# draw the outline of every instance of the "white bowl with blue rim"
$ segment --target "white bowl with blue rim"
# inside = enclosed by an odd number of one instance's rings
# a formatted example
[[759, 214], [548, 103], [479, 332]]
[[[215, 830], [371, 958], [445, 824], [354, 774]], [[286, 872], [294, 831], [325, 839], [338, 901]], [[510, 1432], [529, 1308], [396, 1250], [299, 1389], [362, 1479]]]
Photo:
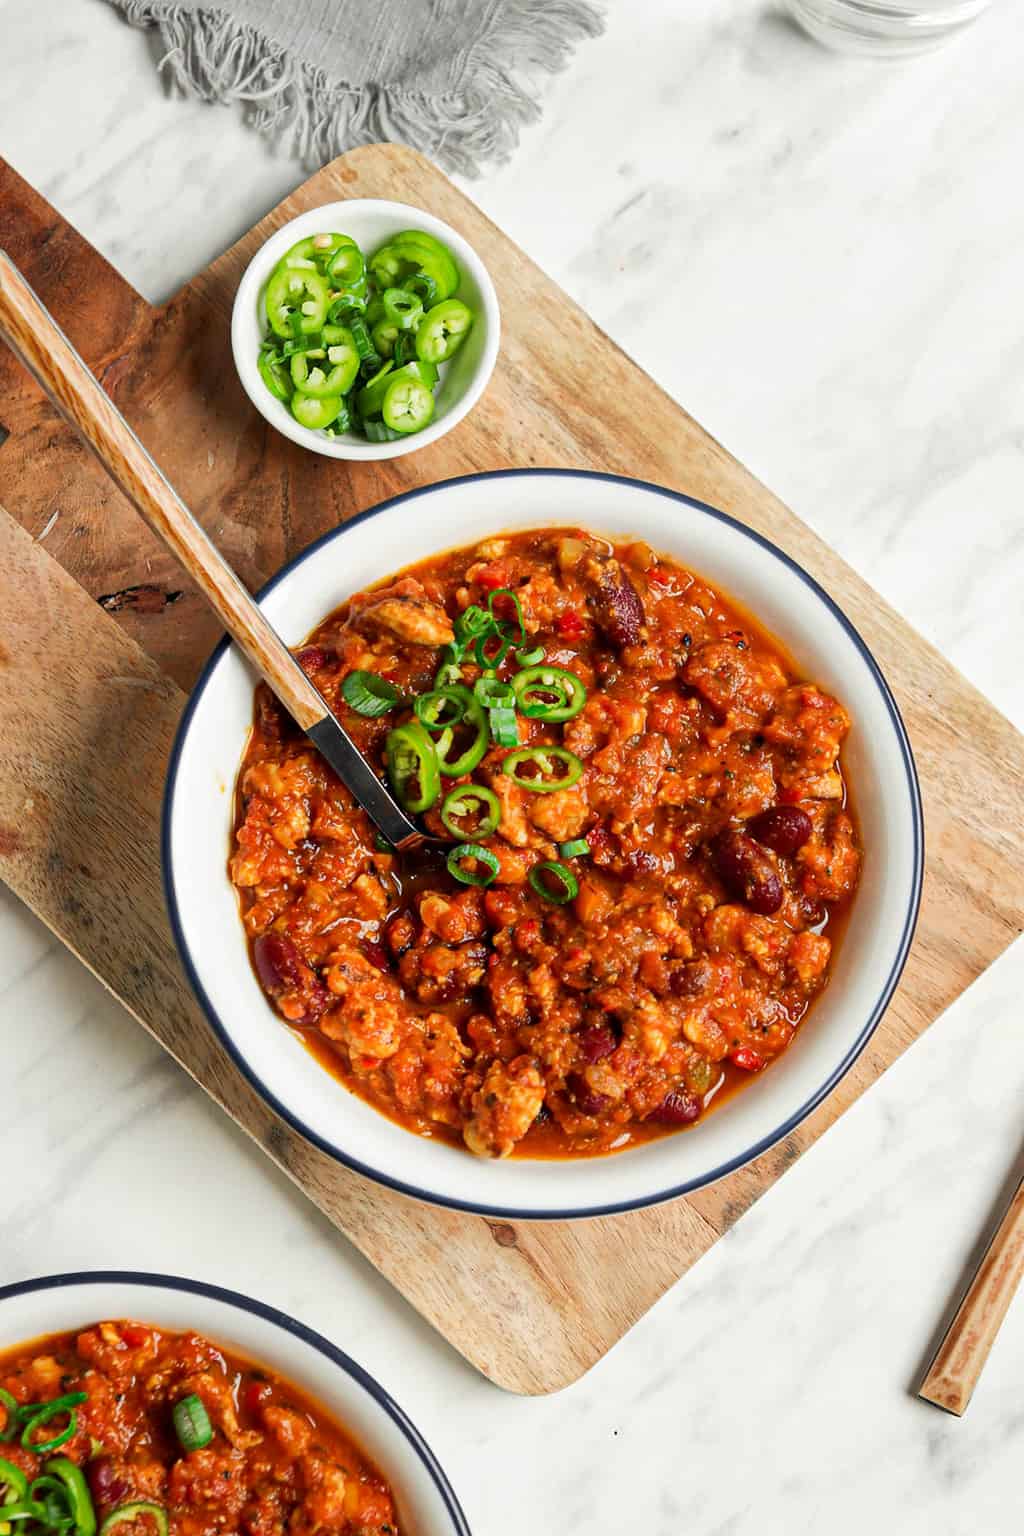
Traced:
[[[236, 369], [247, 397], [272, 427], [304, 448], [335, 459], [376, 461], [396, 458], [436, 442], [458, 424], [479, 400], [493, 372], [500, 344], [500, 311], [493, 283], [481, 258], [457, 231], [439, 219], [410, 205], [382, 199], [349, 199], [311, 209], [286, 223], [260, 247], [249, 263], [236, 291], [231, 320], [231, 346]], [[449, 362], [441, 364], [433, 419], [425, 428], [395, 441], [375, 443], [352, 431], [333, 437], [299, 424], [286, 403], [271, 395], [257, 367], [260, 345], [267, 331], [264, 297], [267, 284], [280, 259], [296, 242], [320, 233], [341, 233], [353, 237], [367, 258], [396, 234], [409, 228], [424, 231], [448, 247], [460, 271], [460, 282], [456, 296], [472, 310], [475, 319], [467, 338]]]
[[835, 1087], [865, 1047], [891, 998], [907, 956], [919, 907], [923, 867], [921, 796], [909, 743], [892, 695], [867, 646], [833, 601], [792, 558], [740, 523], [698, 502], [640, 481], [574, 471], [524, 470], [468, 476], [397, 496], [330, 532], [280, 572], [260, 594], [260, 604], [290, 645], [297, 645], [342, 600], [404, 565], [499, 532], [565, 524], [642, 540], [704, 576], [747, 609], [783, 644], [801, 671], [842, 700], [854, 722], [843, 756], [866, 850], [861, 880], [828, 984], [785, 1053], [766, 1073], [690, 1129], [599, 1158], [482, 1160], [446, 1141], [416, 1137], [350, 1093], [314, 1059], [271, 1009], [253, 973], [225, 860], [232, 828], [232, 788], [251, 723], [254, 679], [240, 655], [225, 642], [210, 658], [183, 717], [168, 772], [163, 825], [164, 878], [171, 920], [186, 970], [214, 1030], [252, 1085], [284, 1120], [338, 1161], [392, 1188], [427, 1201], [501, 1217], [531, 1219], [593, 1216], [647, 1206], [707, 1185], [757, 1156], [791, 1132]]
[[421, 1536], [471, 1536], [469, 1526], [450, 1483], [422, 1435], [386, 1390], [337, 1345], [283, 1312], [238, 1293], [191, 1279], [126, 1271], [89, 1271], [34, 1279], [0, 1287], [0, 1351], [7, 1351], [51, 1333], [76, 1331], [106, 1319], [132, 1319], [174, 1332], [196, 1331], [250, 1361], [270, 1368], [308, 1393], [372, 1461], [393, 1491], [400, 1527]]

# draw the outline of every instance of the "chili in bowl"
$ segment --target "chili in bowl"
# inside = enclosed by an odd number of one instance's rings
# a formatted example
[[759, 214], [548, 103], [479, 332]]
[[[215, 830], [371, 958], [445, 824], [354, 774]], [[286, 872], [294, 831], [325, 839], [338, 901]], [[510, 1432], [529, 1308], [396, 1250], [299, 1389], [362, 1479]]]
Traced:
[[256, 1536], [285, 1529], [297, 1536], [322, 1530], [345, 1536], [468, 1536], [468, 1527], [450, 1485], [422, 1438], [384, 1391], [341, 1351], [291, 1318], [231, 1292], [169, 1277], [101, 1273], [56, 1277], [0, 1288], [4, 1322], [0, 1338], [0, 1523], [35, 1536], [204, 1536], [223, 1529]]
[[[214, 658], [183, 725], [169, 780], [165, 825], [166, 879], [180, 945], [212, 1020], [250, 1077], [277, 1109], [343, 1161], [428, 1199], [510, 1215], [577, 1215], [641, 1205], [717, 1178], [786, 1133], [826, 1093], [862, 1048], [896, 982], [911, 935], [920, 884], [920, 815], [912, 760], [889, 692], [859, 638], [804, 572], [736, 522], [657, 488], [600, 476], [541, 471], [468, 478], [400, 499], [339, 530], [283, 573], [262, 598], [323, 693], [408, 806], [455, 844], [442, 862], [414, 868], [374, 842], [372, 829], [268, 696], [258, 696], [232, 652]], [[413, 564], [390, 574], [379, 548], [402, 548]], [[334, 546], [347, 574], [339, 591], [329, 551]], [[230, 794], [245, 745], [237, 807]]]

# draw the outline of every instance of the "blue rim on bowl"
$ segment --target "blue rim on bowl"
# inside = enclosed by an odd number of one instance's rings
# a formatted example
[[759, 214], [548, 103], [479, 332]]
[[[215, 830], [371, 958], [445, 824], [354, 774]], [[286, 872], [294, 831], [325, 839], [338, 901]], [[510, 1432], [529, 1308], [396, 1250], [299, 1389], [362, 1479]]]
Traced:
[[568, 1220], [613, 1215], [662, 1203], [710, 1185], [756, 1158], [792, 1132], [827, 1097], [864, 1050], [892, 998], [909, 954], [919, 913], [924, 869], [924, 829], [920, 785], [906, 729], [888, 684], [865, 641], [829, 594], [793, 559], [772, 542], [729, 515], [694, 498], [652, 483], [604, 472], [549, 468], [527, 468], [480, 472], [409, 490], [373, 506], [326, 533], [281, 569], [257, 594], [261, 602], [294, 570], [317, 555], [354, 526], [395, 507], [454, 486], [512, 478], [572, 479], [617, 484], [650, 492], [697, 511], [729, 527], [771, 555], [802, 581], [833, 616], [861, 657], [888, 713], [901, 758], [912, 816], [912, 868], [907, 909], [894, 958], [865, 1023], [841, 1061], [810, 1096], [777, 1127], [718, 1166], [701, 1175], [642, 1196], [582, 1208], [542, 1209], [487, 1203], [435, 1193], [373, 1168], [309, 1126], [275, 1094], [246, 1060], [213, 1005], [201, 981], [186, 940], [174, 882], [171, 829], [178, 769], [190, 722], [219, 661], [231, 642], [221, 640], [201, 673], [181, 719], [169, 760], [162, 813], [161, 844], [164, 891], [171, 927], [189, 982], [222, 1046], [265, 1103], [299, 1135], [348, 1168], [399, 1193], [442, 1207], [511, 1220]]
[[152, 1272], [97, 1270], [70, 1272], [36, 1278], [0, 1286], [0, 1301], [31, 1293], [57, 1289], [66, 1290], [77, 1285], [128, 1285], [176, 1291], [202, 1296], [249, 1313], [286, 1332], [317, 1351], [351, 1378], [378, 1404], [407, 1442], [427, 1472], [459, 1536], [473, 1536], [454, 1490], [439, 1462], [420, 1432], [395, 1400], [363, 1367], [325, 1337], [288, 1314], [236, 1291], [200, 1281]]

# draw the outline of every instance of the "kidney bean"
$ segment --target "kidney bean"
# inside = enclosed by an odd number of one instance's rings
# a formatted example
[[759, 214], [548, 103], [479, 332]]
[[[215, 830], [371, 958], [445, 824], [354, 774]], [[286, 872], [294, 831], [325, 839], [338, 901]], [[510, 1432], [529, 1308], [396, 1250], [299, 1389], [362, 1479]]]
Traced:
[[594, 600], [596, 622], [601, 631], [614, 646], [621, 647], [637, 643], [644, 618], [644, 612], [641, 600], [628, 575], [619, 566], [613, 571], [605, 570], [600, 588]]
[[317, 646], [310, 646], [297, 653], [296, 660], [307, 674], [313, 673], [321, 669], [327, 664], [328, 654], [324, 648]]
[[585, 1115], [594, 1116], [598, 1115], [609, 1102], [607, 1096], [597, 1093], [590, 1089], [584, 1078], [580, 1075], [574, 1073], [567, 1079], [567, 1086], [578, 1109]]
[[810, 816], [797, 806], [775, 806], [764, 811], [750, 820], [746, 827], [747, 832], [760, 843], [784, 857], [792, 857], [811, 838], [813, 826]]
[[593, 1064], [611, 1055], [617, 1047], [618, 1042], [612, 1029], [608, 1025], [593, 1025], [582, 1032], [579, 1038], [580, 1054], [586, 1063]]
[[668, 1093], [662, 1102], [649, 1118], [659, 1124], [675, 1126], [693, 1124], [700, 1116], [703, 1107], [697, 1098], [681, 1090], [673, 1090]]
[[730, 1054], [730, 1060], [739, 1068], [748, 1072], [757, 1072], [765, 1066], [765, 1060], [754, 1050], [743, 1046]]
[[117, 1473], [112, 1459], [108, 1456], [101, 1456], [90, 1461], [87, 1466], [86, 1471], [90, 1491], [95, 1502], [101, 1505], [112, 1505], [121, 1503], [129, 1492], [128, 1485], [125, 1479]]
[[670, 989], [677, 997], [695, 997], [706, 991], [712, 983], [714, 972], [706, 960], [695, 960], [683, 964], [672, 971], [669, 979]]
[[271, 932], [258, 936], [253, 947], [254, 964], [259, 981], [270, 997], [275, 998], [288, 991], [301, 991], [306, 1001], [306, 1010], [301, 1018], [291, 1018], [290, 1022], [298, 1024], [313, 1024], [327, 1008], [329, 999], [326, 990], [302, 959], [293, 941], [282, 935]]
[[381, 944], [370, 941], [364, 944], [364, 951], [366, 958], [382, 972], [387, 973], [390, 969], [390, 962], [386, 951]]
[[726, 831], [717, 841], [714, 852], [716, 868], [727, 888], [753, 912], [759, 915], [772, 915], [782, 906], [784, 892], [781, 881], [770, 861], [755, 841], [740, 831]]

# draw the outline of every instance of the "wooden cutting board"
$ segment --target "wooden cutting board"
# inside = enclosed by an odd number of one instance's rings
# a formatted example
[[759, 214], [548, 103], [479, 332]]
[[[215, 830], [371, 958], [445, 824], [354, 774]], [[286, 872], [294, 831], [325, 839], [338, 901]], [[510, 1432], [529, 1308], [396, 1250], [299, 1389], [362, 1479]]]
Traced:
[[[0, 519], [0, 874], [442, 1334], [495, 1383], [522, 1393], [553, 1392], [585, 1372], [1020, 931], [1024, 917], [1024, 742], [1015, 730], [851, 570], [648, 379], [437, 168], [404, 147], [374, 146], [350, 153], [319, 172], [161, 310], [150, 306], [10, 169], [0, 168], [0, 244], [10, 252], [243, 578], [254, 588], [325, 529], [388, 495], [463, 472], [522, 465], [583, 466], [651, 479], [715, 504], [782, 545], [834, 595], [863, 634], [891, 681], [914, 743], [925, 800], [929, 857], [920, 927], [903, 983], [867, 1050], [826, 1104], [774, 1150], [713, 1187], [651, 1212], [579, 1223], [511, 1224], [434, 1210], [375, 1187], [334, 1164], [273, 1118], [220, 1051], [185, 983], [166, 924], [159, 883], [158, 812], [166, 756], [185, 695], [218, 632], [194, 591], [7, 353], [0, 349], [0, 422], [9, 435], [0, 449]], [[479, 407], [442, 442], [388, 464], [341, 464], [306, 453], [269, 429], [244, 398], [229, 358], [228, 321], [235, 284], [252, 252], [283, 221], [316, 204], [362, 195], [395, 198], [425, 208], [460, 229], [492, 270], [503, 312], [503, 343], [496, 375]], [[592, 412], [573, 408], [584, 381]]]

